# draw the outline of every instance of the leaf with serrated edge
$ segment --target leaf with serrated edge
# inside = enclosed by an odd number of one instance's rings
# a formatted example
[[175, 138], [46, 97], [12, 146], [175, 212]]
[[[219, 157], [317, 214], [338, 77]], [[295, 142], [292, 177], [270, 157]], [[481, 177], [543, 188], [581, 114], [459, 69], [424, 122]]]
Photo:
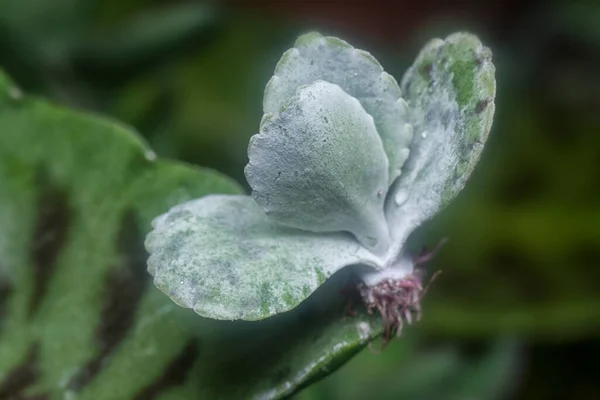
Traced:
[[491, 61], [491, 53], [475, 36], [464, 33], [456, 33], [444, 40], [434, 39], [426, 45], [411, 68], [406, 73], [402, 82], [402, 88], [409, 104], [415, 135], [411, 149], [411, 156], [405, 165], [403, 175], [392, 188], [386, 204], [386, 216], [389, 222], [394, 245], [401, 248], [409, 234], [424, 221], [430, 218], [453, 199], [463, 187], [478, 160], [491, 127], [494, 110], [495, 84], [495, 68]]
[[373, 116], [377, 130], [382, 139], [384, 148], [389, 160], [389, 183], [393, 182], [400, 174], [401, 169], [409, 154], [408, 148], [412, 138], [412, 127], [408, 124], [406, 103], [401, 97], [401, 91], [394, 77], [384, 71], [382, 66], [370, 53], [353, 47], [343, 40], [333, 37], [324, 37], [318, 33], [312, 32], [299, 37], [293, 48], [285, 52], [277, 65], [274, 75], [269, 81], [265, 90], [263, 109], [266, 114], [277, 114], [288, 99], [293, 96], [297, 88], [320, 79], [340, 86], [345, 92], [359, 100], [367, 112]]
[[245, 173], [254, 199], [274, 221], [284, 225], [315, 232], [352, 232], [365, 247], [385, 250], [388, 246], [389, 236], [383, 211], [385, 196], [388, 188], [387, 161], [380, 139], [376, 132], [372, 117], [366, 113], [358, 101], [344, 92], [339, 86], [323, 81], [317, 81], [309, 85], [300, 87], [297, 92], [285, 105], [281, 112], [274, 116], [267, 114], [261, 124], [260, 133], [251, 138], [248, 150], [249, 161]]
[[218, 319], [233, 320], [237, 319], [252, 320], [262, 319], [294, 308], [315, 290], [336, 271], [351, 264], [378, 264], [378, 259], [355, 241], [351, 235], [342, 233], [317, 234], [279, 226], [269, 219], [250, 196], [222, 196], [214, 195], [191, 201], [175, 207], [153, 221], [154, 230], [148, 235], [146, 246], [151, 255], [148, 262], [150, 272], [155, 278], [155, 284], [181, 306], [191, 308], [202, 316]]

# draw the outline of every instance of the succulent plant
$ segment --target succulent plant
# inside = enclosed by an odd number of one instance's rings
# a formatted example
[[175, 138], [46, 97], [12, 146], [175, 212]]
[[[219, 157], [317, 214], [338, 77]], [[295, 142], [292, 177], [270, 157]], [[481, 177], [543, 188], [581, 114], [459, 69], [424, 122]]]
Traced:
[[252, 191], [250, 195], [210, 195], [180, 204], [153, 220], [153, 231], [147, 236], [148, 264], [156, 285], [177, 303], [207, 318], [229, 320], [259, 320], [293, 309], [338, 270], [357, 263], [369, 267], [361, 274], [359, 288], [367, 307], [381, 311], [388, 336], [400, 332], [404, 321], [419, 317], [424, 274], [417, 258], [404, 248], [409, 235], [454, 198], [464, 186], [481, 153], [491, 127], [494, 110], [495, 82], [491, 53], [474, 35], [460, 33], [428, 42], [399, 84], [368, 52], [354, 48], [343, 40], [310, 32], [298, 38], [294, 47], [284, 53], [266, 87], [259, 133], [251, 137], [245, 174]]

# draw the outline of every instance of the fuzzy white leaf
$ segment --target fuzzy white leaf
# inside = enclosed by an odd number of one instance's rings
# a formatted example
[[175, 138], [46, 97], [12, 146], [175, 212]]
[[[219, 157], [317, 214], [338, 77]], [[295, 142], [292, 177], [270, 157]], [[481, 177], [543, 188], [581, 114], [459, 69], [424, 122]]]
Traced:
[[310, 85], [301, 87], [277, 115], [267, 115], [261, 124], [260, 134], [251, 137], [248, 153], [249, 161], [245, 171], [254, 198], [275, 221], [284, 225], [315, 232], [352, 232], [365, 247], [384, 251], [389, 245], [389, 235], [383, 211], [385, 198], [388, 188], [388, 162], [372, 118], [355, 98], [348, 95], [337, 85], [322, 81], [316, 81]]
[[414, 127], [414, 138], [409, 159], [402, 176], [392, 189], [386, 205], [386, 211], [395, 246], [401, 247], [409, 234], [425, 220], [429, 219], [456, 196], [463, 187], [478, 160], [491, 127], [494, 110], [495, 84], [494, 67], [491, 61], [491, 52], [473, 35], [462, 33], [450, 35], [446, 40], [435, 39], [426, 45], [413, 65], [404, 76], [402, 86], [411, 110], [411, 122]]
[[389, 160], [389, 183], [393, 182], [400, 174], [402, 166], [408, 157], [410, 144], [412, 137], [412, 127], [408, 124], [406, 103], [401, 97], [401, 91], [395, 79], [383, 70], [382, 66], [370, 53], [353, 47], [346, 42], [334, 37], [326, 37], [314, 32], [299, 37], [293, 48], [284, 53], [276, 68], [274, 75], [268, 83], [264, 95], [263, 107], [265, 114], [278, 114], [286, 101], [295, 93], [298, 87], [312, 83], [317, 80], [322, 80], [339, 85], [348, 94], [358, 99], [367, 112], [373, 116], [377, 130], [382, 139], [384, 148]]
[[254, 320], [262, 319], [294, 308], [307, 297], [335, 272], [348, 265], [361, 263], [377, 267], [381, 261], [357, 243], [351, 235], [342, 233], [317, 234], [279, 226], [273, 223], [251, 197], [238, 195], [211, 195], [173, 207], [168, 213], [156, 218], [153, 223], [154, 230], [147, 236], [146, 247], [150, 254], [148, 262], [150, 273], [154, 276], [155, 284], [181, 306], [194, 309], [200, 315], [215, 319], [233, 320], [237, 319]]

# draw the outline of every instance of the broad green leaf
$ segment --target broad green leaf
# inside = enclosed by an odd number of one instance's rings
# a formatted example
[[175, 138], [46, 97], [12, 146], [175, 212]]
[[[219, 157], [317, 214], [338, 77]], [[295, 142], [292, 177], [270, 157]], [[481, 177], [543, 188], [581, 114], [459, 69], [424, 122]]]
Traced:
[[278, 315], [260, 323], [212, 321], [178, 306], [153, 286], [147, 270], [143, 241], [153, 218], [177, 204], [212, 193], [240, 193], [240, 188], [232, 181], [212, 171], [154, 159], [154, 154], [125, 126], [98, 117], [77, 113], [23, 95], [4, 74], [0, 74], [0, 397], [97, 400], [134, 399], [274, 399], [289, 395], [310, 381], [333, 371], [378, 334], [376, 322], [363, 316], [343, 319], [344, 297], [339, 293], [349, 275], [337, 275], [294, 311]]
[[275, 115], [266, 114], [261, 124], [260, 133], [251, 138], [248, 151], [249, 162], [245, 169], [247, 180], [252, 189], [252, 196], [276, 222], [304, 230], [320, 232], [338, 232], [345, 231], [353, 233], [362, 244], [370, 248], [383, 249], [387, 248], [389, 236], [383, 212], [384, 200], [388, 189], [387, 159], [373, 122], [373, 118], [366, 113], [358, 101], [344, 92], [339, 86], [323, 81], [317, 81], [310, 85], [299, 88], [296, 94], [283, 107], [280, 113]]
[[389, 183], [393, 182], [400, 174], [402, 166], [408, 157], [408, 148], [412, 138], [412, 127], [408, 124], [406, 103], [401, 97], [401, 91], [394, 77], [384, 71], [382, 66], [370, 53], [353, 47], [346, 42], [334, 37], [325, 37], [313, 31], [298, 38], [293, 48], [284, 53], [276, 68], [275, 73], [266, 86], [263, 104], [264, 114], [278, 114], [282, 107], [294, 94], [298, 87], [312, 83], [317, 80], [322, 80], [339, 85], [345, 92], [359, 100], [363, 107], [374, 119], [377, 130], [382, 140], [384, 148], [389, 160]]
[[491, 52], [473, 35], [462, 33], [450, 35], [446, 40], [434, 39], [423, 48], [412, 67], [407, 71], [402, 81], [402, 87], [410, 108], [410, 121], [414, 128], [415, 137], [411, 146], [411, 156], [404, 168], [404, 173], [390, 193], [390, 200], [386, 206], [395, 242], [403, 243], [407, 235], [425, 220], [429, 219], [441, 208], [448, 204], [464, 186], [478, 160], [491, 127], [494, 110], [495, 87], [494, 66], [491, 61]]
[[305, 299], [338, 270], [346, 266], [359, 263], [376, 265], [378, 261], [375, 256], [357, 243], [350, 235], [342, 233], [318, 234], [279, 226], [269, 219], [263, 211], [250, 196], [219, 196], [215, 195], [184, 203], [155, 219], [152, 232], [148, 236], [146, 246], [151, 256], [148, 261], [150, 273], [155, 276], [155, 284], [181, 306], [194, 309], [200, 315], [215, 319], [233, 320], [237, 319], [258, 320], [292, 309]]

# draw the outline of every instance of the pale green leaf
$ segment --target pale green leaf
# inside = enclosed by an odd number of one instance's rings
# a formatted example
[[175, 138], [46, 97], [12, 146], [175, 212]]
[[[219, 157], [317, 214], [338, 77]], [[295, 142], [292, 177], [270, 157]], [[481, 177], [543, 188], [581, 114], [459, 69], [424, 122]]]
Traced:
[[441, 208], [448, 204], [464, 186], [478, 160], [491, 127], [494, 110], [495, 84], [495, 70], [491, 60], [491, 52], [473, 35], [462, 33], [450, 35], [446, 40], [434, 39], [426, 45], [411, 68], [406, 73], [402, 82], [402, 88], [409, 103], [411, 119], [415, 135], [411, 149], [411, 156], [406, 164], [404, 173], [390, 193], [390, 198], [386, 206], [395, 242], [403, 243], [407, 235], [422, 222], [430, 218]]
[[334, 37], [325, 37], [313, 31], [298, 38], [293, 48], [284, 53], [276, 68], [274, 75], [268, 83], [265, 92], [263, 107], [265, 114], [277, 114], [288, 99], [293, 96], [297, 88], [320, 79], [340, 86], [345, 92], [359, 100], [367, 112], [373, 116], [377, 130], [382, 139], [384, 148], [389, 160], [389, 180], [390, 184], [399, 175], [409, 153], [408, 149], [412, 136], [412, 127], [408, 124], [406, 103], [401, 97], [401, 91], [394, 77], [385, 72], [380, 64], [370, 53], [353, 47], [346, 42]]
[[248, 151], [249, 161], [245, 171], [254, 198], [275, 221], [284, 225], [315, 232], [352, 232], [366, 247], [384, 250], [388, 244], [388, 233], [383, 211], [384, 200], [388, 189], [387, 159], [371, 117], [356, 99], [348, 95], [337, 85], [322, 81], [316, 81], [310, 85], [301, 87], [284, 106], [279, 114], [273, 115], [267, 114], [261, 124], [260, 133], [251, 138]]
[[200, 315], [215, 319], [233, 320], [237, 319], [258, 320], [292, 309], [305, 299], [336, 271], [348, 265], [363, 263], [374, 265], [379, 260], [346, 233], [318, 234], [280, 226], [273, 223], [250, 196], [225, 196], [213, 195], [185, 203], [175, 207], [153, 221], [154, 230], [148, 235], [146, 246], [151, 255], [148, 262], [150, 272], [155, 278], [155, 284], [181, 306], [194, 309]]

